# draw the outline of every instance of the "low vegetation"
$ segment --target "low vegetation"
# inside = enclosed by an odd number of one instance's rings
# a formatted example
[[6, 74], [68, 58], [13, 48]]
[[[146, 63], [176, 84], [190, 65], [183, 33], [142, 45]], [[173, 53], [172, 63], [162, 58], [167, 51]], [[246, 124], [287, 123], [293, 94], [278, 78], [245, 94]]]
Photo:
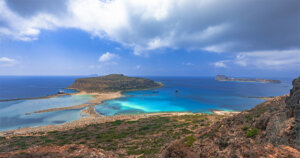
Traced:
[[249, 114], [245, 116], [247, 121], [249, 121], [253, 119], [253, 118], [257, 118], [261, 116], [262, 114], [266, 112], [267, 108], [263, 107], [265, 108], [255, 109], [252, 111], [251, 110]]
[[9, 138], [11, 139], [0, 138], [0, 152], [7, 152], [26, 149], [34, 146], [57, 145], [61, 146], [69, 144], [82, 144], [92, 148], [100, 148], [106, 151], [112, 151], [122, 156], [136, 155], [149, 157], [153, 157], [160, 153], [161, 149], [169, 143], [178, 139], [182, 139], [185, 145], [189, 147], [193, 145], [195, 139], [191, 134], [195, 132], [195, 129], [204, 128], [205, 126], [202, 127], [201, 124], [207, 125], [213, 123], [213, 121], [219, 119], [217, 115], [197, 114], [195, 115], [188, 115], [165, 117], [154, 116], [149, 118], [141, 119], [135, 121], [117, 120], [113, 122], [89, 125], [83, 128], [78, 128], [67, 131], [53, 131], [37, 136], [24, 136]]
[[252, 138], [255, 137], [258, 133], [258, 129], [257, 128], [253, 128], [253, 129], [248, 130], [246, 134], [247, 139], [248, 138]]

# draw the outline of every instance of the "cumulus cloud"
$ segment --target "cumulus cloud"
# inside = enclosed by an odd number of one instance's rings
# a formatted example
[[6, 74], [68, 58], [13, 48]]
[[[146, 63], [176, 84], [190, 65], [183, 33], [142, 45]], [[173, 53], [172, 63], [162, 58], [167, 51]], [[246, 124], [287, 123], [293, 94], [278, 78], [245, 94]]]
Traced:
[[224, 61], [219, 61], [212, 64], [217, 68], [226, 68], [227, 66], [226, 62], [230, 62], [226, 60], [222, 60]]
[[0, 39], [3, 38], [11, 38], [16, 40], [29, 41], [37, 39], [41, 29], [54, 29], [58, 26], [59, 26], [57, 17], [54, 16], [49, 14], [40, 13], [35, 15], [35, 16], [27, 18], [21, 16], [9, 9], [7, 5], [6, 6], [5, 1], [0, 1]]
[[194, 64], [190, 62], [183, 62], [182, 64], [186, 66], [193, 66]]
[[8, 7], [15, 11], [18, 14], [22, 16], [26, 16], [29, 17], [42, 12], [45, 13], [58, 14], [62, 14], [66, 12], [67, 12], [67, 2], [69, 1], [63, 0], [7, 0], [6, 2]]
[[276, 69], [292, 68], [296, 68], [300, 69], [300, 49], [295, 49], [291, 50], [286, 50], [280, 51], [276, 50], [272, 51], [262, 51], [246, 52], [242, 52], [237, 55], [235, 60], [233, 61], [237, 64], [241, 66], [254, 66], [259, 68]]
[[239, 52], [233, 59], [229, 60], [222, 60], [211, 64], [217, 68], [224, 68], [234, 66], [246, 67], [264, 69], [278, 69], [276, 70], [282, 69], [280, 70], [287, 69], [300, 69], [300, 49], [292, 49], [288, 50], [277, 50], [259, 51], [243, 52]]
[[112, 60], [118, 57], [119, 56], [113, 53], [107, 52], [103, 54], [102, 54], [99, 59], [99, 62], [107, 62]]
[[[18, 40], [32, 40], [37, 39], [40, 31], [44, 29], [71, 28], [76, 28], [88, 32], [93, 36], [113, 40], [133, 49], [135, 55], [139, 55], [149, 51], [162, 48], [185, 49], [197, 49], [215, 52], [239, 52], [243, 51], [252, 52], [262, 50], [285, 50], [293, 48], [298, 48], [300, 44], [300, 20], [300, 6], [298, 0], [291, 0], [287, 1], [277, 0], [248, 0], [244, 1], [236, 0], [221, 1], [217, 0], [143, 0], [73, 0], [69, 1], [65, 0], [46, 1], [30, 0], [21, 2], [17, 0], [0, 1], [0, 37], [11, 37]], [[27, 8], [33, 6], [33, 10]]]
[[9, 67], [14, 66], [16, 64], [16, 60], [14, 59], [13, 59], [6, 57], [0, 57], [0, 66]]

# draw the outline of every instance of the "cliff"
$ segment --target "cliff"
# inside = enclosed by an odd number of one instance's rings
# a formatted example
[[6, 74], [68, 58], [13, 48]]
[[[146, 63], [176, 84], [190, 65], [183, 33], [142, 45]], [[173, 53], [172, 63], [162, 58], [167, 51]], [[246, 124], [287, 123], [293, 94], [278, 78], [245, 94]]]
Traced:
[[84, 78], [76, 79], [75, 81], [72, 85], [68, 87], [70, 89], [74, 89], [79, 91], [94, 92], [105, 92], [122, 91], [137, 90], [148, 89], [157, 88], [161, 86], [161, 84], [153, 81], [153, 80], [135, 77], [128, 77], [121, 74], [112, 74], [107, 76], [97, 77]]
[[293, 143], [300, 146], [300, 77], [298, 78], [293, 80], [292, 85], [293, 83], [293, 87], [290, 91], [290, 97], [289, 95], [286, 99], [287, 108], [286, 106], [286, 113], [287, 117], [296, 119], [295, 120], [294, 125], [295, 126], [292, 132], [291, 131], [291, 135], [295, 138]]
[[276, 80], [264, 79], [259, 79], [243, 78], [230, 78], [224, 75], [217, 75], [215, 79], [218, 81], [231, 81], [246, 82], [256, 82], [271, 83], [281, 83], [280, 80]]

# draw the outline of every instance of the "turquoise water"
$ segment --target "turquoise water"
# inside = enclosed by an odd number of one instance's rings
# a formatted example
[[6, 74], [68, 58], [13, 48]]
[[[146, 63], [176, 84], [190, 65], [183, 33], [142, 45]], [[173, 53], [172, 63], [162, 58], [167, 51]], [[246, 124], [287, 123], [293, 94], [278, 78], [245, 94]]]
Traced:
[[[163, 112], [176, 111], [181, 111], [198, 112], [209, 113], [213, 110], [240, 111], [249, 109], [265, 101], [263, 100], [250, 97], [258, 97], [277, 96], [287, 94], [291, 87], [289, 79], [282, 79], [282, 84], [273, 84], [246, 82], [219, 82], [214, 80], [214, 78], [204, 77], [147, 77], [164, 83], [164, 87], [156, 90], [136, 91], [123, 93], [125, 97], [113, 100], [106, 101], [96, 107], [96, 111], [101, 114], [106, 115], [131, 114], [138, 113]], [[178, 93], [174, 92], [178, 89]]]
[[[125, 97], [107, 101], [95, 107], [97, 112], [104, 115], [114, 115], [159, 112], [182, 111], [211, 113], [211, 110], [217, 110], [238, 111], [247, 110], [264, 101], [260, 99], [250, 97], [259, 97], [276, 96], [288, 94], [291, 84], [291, 79], [279, 79], [283, 82], [279, 84], [251, 83], [249, 82], [219, 82], [214, 80], [214, 78], [204, 77], [146, 77], [154, 80], [163, 82], [164, 86], [163, 88], [152, 90], [125, 92], [123, 93]], [[0, 131], [8, 130], [26, 127], [42, 126], [52, 124], [60, 124], [76, 120], [82, 117], [80, 113], [82, 109], [66, 110], [34, 114], [33, 112], [46, 109], [63, 107], [77, 105], [88, 102], [93, 97], [89, 95], [73, 95], [46, 99], [24, 100], [0, 102]], [[66, 87], [73, 82], [74, 77], [0, 77], [0, 99], [24, 98], [31, 97], [39, 97], [51, 94], [55, 94], [60, 89]], [[27, 116], [26, 113], [33, 113]], [[176, 89], [180, 92], [175, 93]]]
[[[35, 110], [36, 111], [53, 108], [56, 108], [72, 106], [82, 104], [87, 102], [94, 98], [90, 95], [72, 95], [70, 96], [64, 96], [60, 97], [43, 99], [25, 100], [12, 101], [4, 102], [0, 102], [0, 131], [20, 128], [25, 127], [29, 127], [46, 125], [53, 124], [59, 124], [76, 120], [81, 117], [80, 114], [81, 109], [71, 110], [66, 110], [50, 112], [34, 114]], [[31, 113], [30, 115], [26, 115], [26, 113]]]

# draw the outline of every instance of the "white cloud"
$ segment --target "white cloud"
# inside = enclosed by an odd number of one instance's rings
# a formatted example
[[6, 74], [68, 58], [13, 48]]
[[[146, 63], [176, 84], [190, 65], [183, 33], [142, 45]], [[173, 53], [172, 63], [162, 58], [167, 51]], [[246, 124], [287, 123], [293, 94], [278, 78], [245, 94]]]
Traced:
[[230, 49], [230, 48], [234, 47], [235, 44], [233, 43], [221, 43], [223, 44], [219, 44], [207, 46], [202, 49], [210, 52], [220, 53], [225, 52], [225, 51]]
[[224, 61], [219, 61], [212, 64], [217, 68], [226, 68], [227, 66], [226, 62], [230, 62], [227, 60], [222, 60]]
[[108, 52], [107, 52], [103, 54], [102, 54], [99, 59], [99, 62], [107, 62], [112, 60], [118, 57], [118, 55]]
[[53, 29], [59, 26], [57, 17], [51, 16], [53, 15], [41, 13], [29, 18], [24, 18], [15, 13], [9, 9], [5, 3], [5, 1], [0, 1], [0, 22], [1, 22], [5, 23], [6, 27], [0, 25], [0, 38], [2, 35], [2, 38], [7, 37], [12, 38], [16, 40], [29, 41], [37, 39], [37, 37], [40, 33], [41, 28], [42, 29]]
[[246, 68], [267, 69], [274, 69], [278, 70], [291, 69], [299, 69], [300, 71], [300, 49], [293, 49], [289, 50], [275, 50], [261, 51], [241, 52], [236, 55], [234, 59], [228, 60], [222, 60], [211, 64], [217, 68], [224, 68], [236, 66], [241, 66]]
[[[41, 30], [53, 30], [59, 28], [75, 28], [88, 32], [94, 37], [106, 38], [120, 43], [127, 47], [131, 47], [136, 55], [140, 55], [159, 48], [188, 49], [197, 49], [215, 52], [232, 52], [266, 50], [276, 49], [281, 50], [300, 46], [300, 31], [298, 27], [300, 23], [298, 19], [300, 14], [300, 7], [297, 0], [284, 1], [280, 0], [275, 0], [271, 3], [267, 0], [253, 0], [249, 1], [231, 0], [224, 1], [214, 0], [142, 0], [73, 0], [65, 1], [66, 7], [63, 14], [55, 14], [49, 8], [47, 12], [37, 9], [29, 16], [23, 16], [15, 10], [8, 7], [4, 0], [0, 1], [0, 38], [12, 38], [18, 40], [28, 41], [37, 39]], [[270, 17], [270, 15], [276, 15], [276, 20]], [[55, 8], [52, 4], [50, 8]]]
[[182, 64], [186, 66], [193, 66], [194, 64], [190, 62], [183, 62]]
[[141, 67], [141, 65], [136, 65], [136, 69], [140, 69]]
[[237, 64], [241, 66], [254, 66], [258, 68], [267, 69], [281, 69], [292, 68], [296, 68], [300, 69], [300, 49], [294, 49], [290, 50], [282, 50], [264, 51], [244, 52], [239, 53], [234, 61]]
[[6, 57], [0, 57], [0, 66], [9, 67], [14, 66], [16, 64], [16, 60], [14, 59], [13, 59]]

